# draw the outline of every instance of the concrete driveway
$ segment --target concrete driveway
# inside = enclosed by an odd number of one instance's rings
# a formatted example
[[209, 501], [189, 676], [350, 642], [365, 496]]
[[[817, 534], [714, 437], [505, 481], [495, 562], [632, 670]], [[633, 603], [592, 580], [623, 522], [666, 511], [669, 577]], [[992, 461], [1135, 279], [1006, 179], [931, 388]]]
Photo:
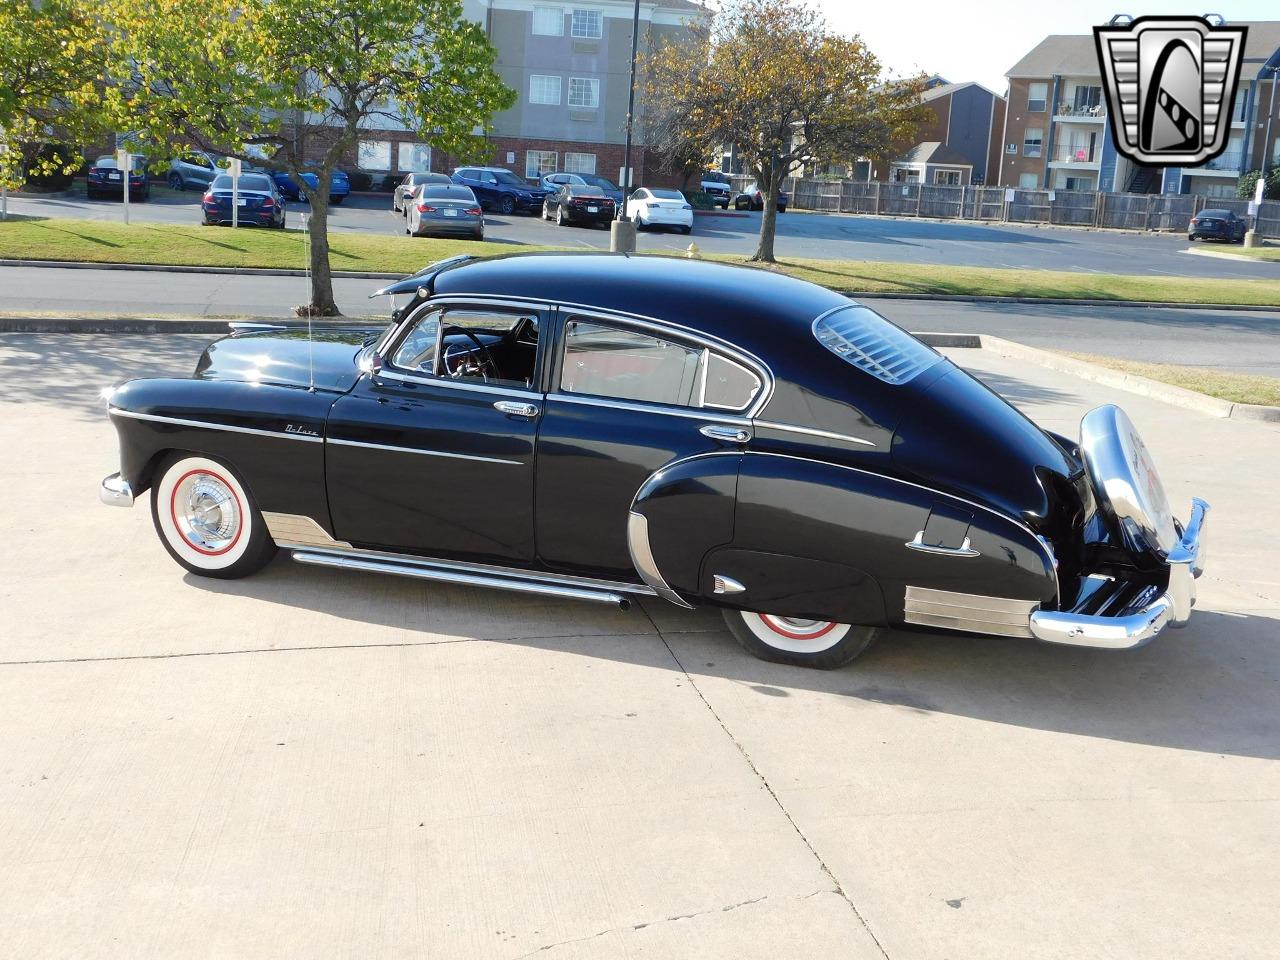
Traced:
[[[779, 257], [857, 260], [1165, 276], [1280, 278], [1280, 264], [1188, 256], [1186, 235], [1074, 229], [966, 221], [945, 222], [792, 211], [778, 217], [776, 249]], [[692, 240], [707, 253], [749, 255], [756, 249], [761, 213], [739, 216], [696, 216], [692, 238], [673, 232], [644, 231], [637, 241], [641, 250], [684, 251]], [[610, 232], [600, 228], [560, 228], [535, 216], [518, 215], [506, 217], [491, 213], [486, 218], [486, 240], [607, 250]], [[403, 236], [403, 218], [391, 212], [389, 196], [353, 196], [330, 210], [330, 229], [335, 233], [352, 232]], [[73, 197], [38, 198], [24, 197], [10, 199], [12, 212], [38, 216], [122, 220], [121, 202]], [[130, 204], [132, 221], [192, 225], [200, 222], [199, 193], [156, 189], [150, 202]], [[290, 228], [300, 228], [306, 204], [289, 202], [287, 215]]]
[[255, 578], [227, 583], [184, 576], [154, 539], [145, 502], [126, 512], [98, 505], [95, 486], [117, 461], [97, 390], [123, 377], [190, 370], [200, 338], [0, 336], [0, 521], [10, 540], [0, 558], [0, 903], [4, 904], [3, 956], [30, 958], [745, 958], [1240, 957], [1269, 955], [1279, 934], [1276, 824], [1280, 813], [1280, 578], [1274, 562], [1280, 434], [1267, 425], [1215, 420], [975, 351], [955, 354], [1045, 425], [1071, 433], [1085, 408], [1108, 399], [1123, 403], [1144, 433], [1180, 514], [1193, 492], [1213, 502], [1212, 554], [1193, 623], [1130, 655], [1060, 649], [1013, 640], [897, 634], [842, 671], [811, 672], [763, 664], [740, 651], [713, 615], [652, 603], [628, 612], [275, 563]]

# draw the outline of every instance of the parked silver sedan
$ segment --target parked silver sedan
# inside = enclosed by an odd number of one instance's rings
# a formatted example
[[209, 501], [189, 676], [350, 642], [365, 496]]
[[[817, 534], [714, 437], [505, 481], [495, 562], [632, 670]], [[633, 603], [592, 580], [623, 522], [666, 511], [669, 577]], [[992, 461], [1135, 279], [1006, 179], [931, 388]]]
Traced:
[[427, 183], [416, 187], [407, 201], [406, 233], [415, 236], [462, 236], [482, 241], [484, 235], [484, 221], [482, 207], [470, 187], [456, 184]]
[[414, 172], [406, 174], [396, 186], [392, 199], [392, 211], [408, 216], [408, 198], [412, 195], [416, 188], [428, 183], [448, 184], [453, 182], [448, 174], [427, 172]]

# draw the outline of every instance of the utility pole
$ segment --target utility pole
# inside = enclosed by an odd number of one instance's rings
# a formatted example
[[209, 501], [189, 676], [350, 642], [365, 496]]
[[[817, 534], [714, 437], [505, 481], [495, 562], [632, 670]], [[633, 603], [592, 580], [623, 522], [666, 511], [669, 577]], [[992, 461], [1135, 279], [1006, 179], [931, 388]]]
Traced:
[[633, 186], [631, 172], [631, 151], [633, 134], [635, 89], [635, 77], [638, 42], [640, 0], [635, 0], [633, 14], [633, 32], [631, 48], [628, 107], [626, 122], [623, 171], [623, 193], [622, 208], [619, 216], [611, 225], [610, 249], [614, 252], [631, 253], [636, 250], [636, 225], [628, 215], [628, 199]]

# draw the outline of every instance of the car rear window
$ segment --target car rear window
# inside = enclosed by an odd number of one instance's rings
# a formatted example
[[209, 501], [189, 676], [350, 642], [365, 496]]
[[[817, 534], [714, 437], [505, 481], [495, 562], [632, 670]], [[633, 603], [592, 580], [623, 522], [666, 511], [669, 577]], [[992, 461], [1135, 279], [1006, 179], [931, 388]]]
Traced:
[[[271, 182], [267, 177], [254, 175], [247, 175], [239, 177], [239, 189], [249, 191], [270, 192]], [[228, 175], [220, 175], [213, 181], [212, 188], [216, 190], [232, 190], [232, 177]]]
[[654, 197], [659, 199], [676, 200], [684, 201], [686, 199], [680, 191], [671, 189], [650, 188], [650, 192]]
[[1224, 209], [1207, 209], [1201, 211], [1198, 216], [1202, 218], [1212, 218], [1227, 219], [1231, 213]]
[[443, 184], [432, 183], [422, 186], [420, 193], [421, 198], [448, 199], [466, 201], [474, 201], [475, 197], [470, 188], [461, 185]]
[[820, 317], [814, 322], [813, 331], [819, 342], [838, 356], [859, 369], [891, 384], [905, 384], [943, 359], [941, 355], [903, 330], [866, 307], [854, 305]]
[[576, 196], [604, 196], [604, 192], [601, 187], [592, 185], [570, 185], [570, 193]]

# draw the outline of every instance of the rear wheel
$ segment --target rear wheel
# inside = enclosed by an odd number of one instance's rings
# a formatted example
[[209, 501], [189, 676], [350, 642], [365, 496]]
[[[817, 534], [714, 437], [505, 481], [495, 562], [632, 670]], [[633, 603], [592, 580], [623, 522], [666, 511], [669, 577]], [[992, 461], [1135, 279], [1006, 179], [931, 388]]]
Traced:
[[514, 213], [516, 205], [514, 198], [508, 195], [502, 197], [499, 203], [499, 211], [504, 215], [510, 216]]
[[834, 669], [859, 656], [881, 632], [879, 628], [726, 609], [721, 611], [730, 630], [741, 645], [755, 656], [768, 661], [820, 669]]
[[277, 549], [267, 530], [255, 503], [238, 476], [224, 463], [202, 456], [182, 454], [173, 456], [160, 468], [151, 499], [153, 523], [166, 550], [184, 568], [202, 576], [224, 579], [239, 578], [256, 572], [273, 558]]

